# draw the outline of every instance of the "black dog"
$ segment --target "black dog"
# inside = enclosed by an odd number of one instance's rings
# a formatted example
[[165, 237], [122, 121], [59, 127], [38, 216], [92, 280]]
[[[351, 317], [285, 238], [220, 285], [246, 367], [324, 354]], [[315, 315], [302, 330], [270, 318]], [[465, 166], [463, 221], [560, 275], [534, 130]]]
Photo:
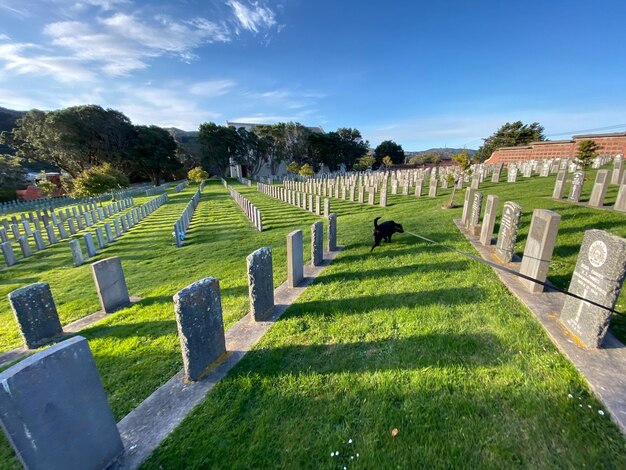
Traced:
[[374, 239], [374, 244], [371, 249], [370, 252], [377, 246], [379, 246], [381, 241], [384, 239], [387, 243], [391, 241], [391, 236], [396, 232], [400, 233], [404, 232], [402, 225], [394, 222], [395, 221], [386, 221], [378, 225], [378, 220], [382, 217], [378, 217], [374, 219], [374, 229], [373, 233]]

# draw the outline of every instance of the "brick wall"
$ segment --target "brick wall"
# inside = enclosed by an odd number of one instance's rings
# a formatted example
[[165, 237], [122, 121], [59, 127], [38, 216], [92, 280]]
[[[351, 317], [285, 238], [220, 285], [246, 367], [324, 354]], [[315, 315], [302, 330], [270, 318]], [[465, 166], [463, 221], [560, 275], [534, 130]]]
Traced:
[[564, 141], [535, 142], [523, 147], [510, 147], [497, 149], [485, 163], [513, 162], [523, 160], [537, 160], [557, 158], [574, 158], [580, 141], [585, 140], [593, 140], [600, 145], [599, 154], [613, 156], [619, 154], [626, 155], [626, 133], [614, 133], [610, 134], [581, 135], [575, 136], [570, 140]]

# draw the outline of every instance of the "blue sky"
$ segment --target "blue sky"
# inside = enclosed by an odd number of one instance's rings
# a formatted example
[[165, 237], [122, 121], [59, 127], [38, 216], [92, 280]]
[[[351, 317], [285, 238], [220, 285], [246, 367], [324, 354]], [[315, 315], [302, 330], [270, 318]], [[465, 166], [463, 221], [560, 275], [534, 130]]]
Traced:
[[[201, 122], [212, 121], [223, 124], [228, 120], [259, 122], [294, 121], [332, 131], [339, 127], [357, 127], [373, 146], [390, 138], [410, 151], [442, 146], [478, 148], [481, 137], [486, 137], [507, 120], [540, 121], [553, 139], [570, 137], [571, 132], [626, 124], [626, 35], [623, 31], [626, 14], [626, 1], [435, 1], [281, 1], [249, 0], [143, 2], [128, 0], [0, 0], [0, 106], [16, 109], [54, 109], [91, 102], [122, 111], [136, 124], [153, 124], [195, 130]], [[626, 125], [609, 130], [626, 131]]]

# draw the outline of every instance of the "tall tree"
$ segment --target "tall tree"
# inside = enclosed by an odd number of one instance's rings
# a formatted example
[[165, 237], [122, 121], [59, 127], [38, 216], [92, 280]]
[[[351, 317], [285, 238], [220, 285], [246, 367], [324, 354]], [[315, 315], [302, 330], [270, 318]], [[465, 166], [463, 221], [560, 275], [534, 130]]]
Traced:
[[55, 165], [75, 177], [82, 171], [94, 165], [110, 163], [117, 168], [124, 169], [129, 167], [128, 154], [135, 136], [135, 130], [127, 117], [118, 111], [103, 108], [96, 105], [82, 105], [49, 112], [34, 110], [30, 111], [16, 121], [16, 126], [11, 133], [3, 133], [1, 140], [16, 150], [17, 156]]
[[235, 161], [246, 168], [249, 176], [253, 177], [257, 175], [263, 165], [268, 160], [267, 155], [269, 143], [268, 138], [260, 138], [256, 133], [249, 131], [242, 127], [235, 130], [238, 137], [238, 144], [233, 148]]
[[199, 138], [201, 150], [201, 156], [202, 166], [210, 172], [222, 177], [225, 176], [230, 163], [230, 158], [238, 154], [238, 149], [241, 144], [240, 139], [234, 127], [220, 126], [210, 122], [201, 124], [199, 130]]
[[270, 166], [271, 173], [276, 174], [278, 167], [281, 163], [289, 158], [289, 152], [286, 128], [286, 123], [278, 123], [273, 125], [257, 125], [253, 130], [260, 138], [264, 140], [266, 146], [268, 162]]
[[483, 145], [479, 148], [475, 157], [478, 161], [482, 162], [488, 159], [497, 148], [504, 147], [510, 147], [524, 145], [534, 141], [542, 141], [546, 140], [544, 133], [544, 127], [535, 121], [531, 125], [523, 124], [520, 120], [512, 123], [506, 123], [502, 126], [493, 134], [489, 137], [485, 139]]
[[14, 200], [16, 197], [15, 189], [23, 189], [27, 186], [26, 175], [26, 171], [20, 164], [20, 160], [16, 157], [6, 154], [0, 154], [0, 201]]
[[576, 154], [576, 161], [581, 165], [584, 170], [588, 170], [591, 166], [594, 160], [598, 155], [596, 151], [600, 149], [600, 145], [593, 140], [583, 140], [578, 143], [578, 148]]
[[380, 143], [376, 148], [374, 154], [377, 164], [381, 166], [384, 156], [390, 156], [394, 164], [400, 164], [404, 163], [405, 155], [401, 145], [398, 144], [391, 140], [387, 140]]
[[359, 130], [355, 128], [339, 128], [337, 131], [340, 141], [340, 162], [344, 164], [347, 169], [351, 169], [357, 161], [367, 153], [369, 149], [369, 145], [368, 141], [364, 141]]
[[157, 126], [135, 126], [136, 136], [130, 155], [132, 164], [132, 169], [137, 173], [149, 178], [154, 186], [158, 186], [164, 175], [170, 174], [183, 167], [177, 157], [176, 152], [178, 146], [176, 142], [169, 132]]

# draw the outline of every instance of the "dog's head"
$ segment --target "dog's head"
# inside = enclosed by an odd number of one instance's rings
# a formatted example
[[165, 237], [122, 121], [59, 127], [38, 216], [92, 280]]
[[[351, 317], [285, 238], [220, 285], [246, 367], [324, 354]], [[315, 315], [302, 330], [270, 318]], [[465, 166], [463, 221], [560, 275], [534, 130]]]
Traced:
[[400, 224], [396, 223], [395, 226], [396, 231], [399, 231], [397, 232], [403, 233], [404, 231], [403, 226]]

